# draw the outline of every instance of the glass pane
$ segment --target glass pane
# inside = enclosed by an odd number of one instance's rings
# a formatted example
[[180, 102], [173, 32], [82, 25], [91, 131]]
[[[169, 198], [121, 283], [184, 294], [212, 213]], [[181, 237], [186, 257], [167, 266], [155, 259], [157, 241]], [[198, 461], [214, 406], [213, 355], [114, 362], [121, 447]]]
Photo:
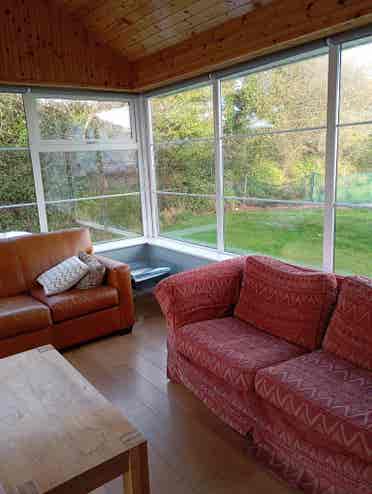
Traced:
[[128, 151], [97, 151], [75, 152], [55, 152], [41, 153], [40, 157], [44, 187], [47, 200], [53, 200], [66, 199], [105, 195], [139, 191], [137, 151], [130, 150]]
[[40, 127], [40, 132], [42, 139], [51, 140], [59, 139], [83, 141], [87, 140], [100, 141], [105, 141], [113, 139], [123, 139], [131, 137], [130, 110], [128, 102], [117, 102], [59, 99], [37, 99], [37, 105]]
[[354, 203], [372, 203], [372, 126], [359, 126], [340, 128], [339, 133], [338, 179], [337, 180], [337, 199], [339, 202]]
[[22, 95], [16, 94], [0, 93], [0, 147], [21, 146], [28, 147], [28, 136]]
[[35, 204], [35, 206], [19, 207], [0, 208], [0, 232], [4, 233], [7, 232], [12, 232], [17, 233], [24, 232], [35, 233], [39, 232], [39, 221], [37, 207]]
[[28, 151], [0, 151], [0, 205], [27, 203], [36, 202], [32, 166], [30, 156]]
[[155, 151], [155, 158], [157, 177], [157, 186], [158, 190], [165, 191], [198, 193], [214, 193], [215, 189], [214, 160], [214, 142], [211, 141], [185, 143], [180, 145], [166, 145], [156, 146]]
[[224, 192], [226, 196], [281, 199], [286, 200], [297, 200], [322, 201], [324, 197], [325, 153], [325, 131], [312, 131], [286, 134], [258, 135], [244, 138], [224, 138]]
[[372, 276], [372, 258], [371, 254], [372, 238], [372, 210], [368, 209], [358, 209], [337, 207], [336, 212], [336, 226], [335, 249], [335, 269], [338, 273], [345, 274], [356, 274]]
[[173, 238], [179, 240], [183, 240], [198, 244], [216, 247], [216, 222], [215, 201], [210, 199], [197, 197], [158, 195], [159, 221], [160, 231], [161, 235]]
[[222, 86], [223, 108], [223, 125], [225, 134], [243, 134], [266, 130], [318, 127], [326, 126], [328, 63], [328, 55], [322, 55], [308, 60], [292, 63], [231, 80], [223, 81]]
[[127, 197], [98, 199], [99, 200], [87, 200], [47, 205], [47, 212], [49, 231], [80, 226], [90, 227], [93, 242], [107, 241], [126, 238], [130, 238], [142, 235], [140, 196], [127, 196]]
[[343, 48], [342, 52], [341, 71], [341, 86], [340, 109], [340, 121], [343, 123], [360, 122], [368, 120], [372, 120], [372, 91], [371, 84], [372, 62], [372, 43], [368, 43], [351, 48]]
[[225, 250], [230, 251], [236, 251], [240, 253], [249, 252], [269, 255], [292, 262], [322, 268], [323, 229], [323, 208], [319, 207], [299, 205], [288, 205], [268, 203], [257, 203], [245, 201], [236, 201], [230, 200], [225, 202]]
[[214, 133], [212, 98], [212, 93], [210, 85], [205, 87], [194, 89], [163, 97], [158, 97], [151, 99], [151, 108], [153, 135], [155, 141], [176, 140], [205, 137], [212, 137]]

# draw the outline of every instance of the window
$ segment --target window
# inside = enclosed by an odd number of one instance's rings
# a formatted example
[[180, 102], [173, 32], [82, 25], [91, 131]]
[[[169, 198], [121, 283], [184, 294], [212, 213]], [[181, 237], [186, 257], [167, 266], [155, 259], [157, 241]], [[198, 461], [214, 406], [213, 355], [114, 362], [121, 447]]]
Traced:
[[155, 168], [157, 203], [159, 215], [159, 234], [176, 239], [215, 247], [216, 240], [215, 152], [214, 129], [211, 86], [209, 85], [163, 97], [151, 99], [152, 130], [153, 134], [152, 150]]
[[371, 89], [372, 79], [372, 41], [361, 45], [346, 45], [342, 48], [341, 61], [341, 78], [340, 103], [338, 129], [338, 155], [336, 205], [335, 260], [335, 268], [339, 272], [348, 274], [352, 273], [372, 276], [372, 261], [371, 257], [372, 235], [372, 93]]
[[19, 231], [39, 232], [39, 222], [34, 183], [34, 178], [29, 148], [27, 127], [22, 95], [10, 93], [0, 93], [0, 215], [0, 236], [6, 232]]
[[295, 262], [321, 267], [323, 247], [323, 217], [324, 195], [328, 59], [327, 55], [323, 55], [265, 70], [222, 82], [223, 159], [224, 171], [225, 249], [231, 251], [263, 253]]
[[0, 227], [2, 233], [47, 231], [80, 226], [89, 227], [94, 243], [142, 236], [142, 225], [139, 171], [139, 149], [136, 138], [133, 115], [133, 103], [117, 99], [111, 101], [103, 97], [99, 99], [86, 99], [38, 96], [32, 94], [14, 94], [0, 93], [0, 170], [1, 176], [0, 199]]

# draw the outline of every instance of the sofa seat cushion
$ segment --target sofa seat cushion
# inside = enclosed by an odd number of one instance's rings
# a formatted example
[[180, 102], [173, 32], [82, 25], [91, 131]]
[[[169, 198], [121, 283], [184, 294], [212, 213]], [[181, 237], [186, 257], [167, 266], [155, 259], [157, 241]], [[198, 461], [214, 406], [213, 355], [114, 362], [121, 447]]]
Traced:
[[363, 367], [372, 371], [372, 281], [370, 278], [353, 276], [343, 280], [337, 305], [323, 341], [323, 348], [327, 351], [347, 360], [358, 366]]
[[255, 387], [257, 394], [289, 416], [290, 423], [300, 430], [305, 428], [308, 433], [312, 431], [315, 436], [324, 438], [324, 443], [328, 448], [333, 444], [336, 449], [349, 454], [351, 453], [368, 462], [372, 463], [372, 373], [368, 371], [355, 366], [351, 363], [323, 350], [320, 350], [262, 370], [257, 373], [255, 381]]
[[27, 333], [46, 328], [52, 324], [49, 308], [38, 301], [27, 295], [18, 295], [16, 296], [0, 298], [0, 339], [16, 336], [23, 333]]
[[337, 280], [333, 274], [315, 271], [291, 265], [266, 256], [247, 256], [242, 286], [239, 301], [235, 309], [234, 315], [255, 327], [310, 350], [314, 350], [319, 347], [336, 301], [337, 293]]
[[45, 304], [50, 308], [52, 315], [53, 322], [59, 322], [75, 318], [93, 312], [108, 308], [117, 305], [119, 301], [118, 291], [114, 287], [108, 286], [100, 286], [102, 287], [93, 288], [85, 290], [73, 289], [63, 293], [47, 297], [42, 288], [36, 287], [31, 290], [31, 295]]
[[217, 319], [199, 322], [184, 326], [177, 331], [176, 340], [176, 348], [185, 357], [199, 367], [206, 369], [232, 386], [235, 390], [246, 391], [252, 391], [254, 387], [254, 380], [257, 370], [305, 353], [303, 349], [259, 330], [236, 318], [229, 317], [227, 318]]

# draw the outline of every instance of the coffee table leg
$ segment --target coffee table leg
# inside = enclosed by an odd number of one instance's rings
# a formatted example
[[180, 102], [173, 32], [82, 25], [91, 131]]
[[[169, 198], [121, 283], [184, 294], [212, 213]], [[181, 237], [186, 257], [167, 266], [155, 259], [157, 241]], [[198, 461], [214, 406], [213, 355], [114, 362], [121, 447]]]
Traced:
[[148, 462], [147, 443], [144, 443], [129, 451], [129, 466], [128, 471], [124, 473], [124, 494], [150, 494], [149, 477]]

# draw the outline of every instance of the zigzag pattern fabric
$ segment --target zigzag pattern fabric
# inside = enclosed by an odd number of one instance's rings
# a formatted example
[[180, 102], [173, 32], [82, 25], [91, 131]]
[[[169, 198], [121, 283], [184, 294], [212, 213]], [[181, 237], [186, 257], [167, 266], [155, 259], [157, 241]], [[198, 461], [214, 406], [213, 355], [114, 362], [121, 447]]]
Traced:
[[[288, 272], [298, 271], [300, 280], [306, 272], [312, 274], [304, 284], [305, 294], [289, 295], [285, 290], [285, 275], [281, 275], [277, 289], [283, 288], [283, 292], [274, 297], [275, 305], [266, 300], [266, 318], [277, 319], [280, 329], [278, 335], [269, 334], [231, 316], [237, 299], [245, 263], [241, 259], [212, 265], [187, 273], [181, 273], [160, 283], [155, 293], [166, 317], [168, 328], [168, 350], [167, 375], [175, 382], [183, 384], [197, 396], [222, 420], [243, 435], [250, 434], [255, 448], [249, 450], [269, 468], [292, 485], [310, 494], [372, 494], [372, 372], [353, 364], [359, 362], [366, 367], [370, 348], [371, 324], [364, 324], [371, 317], [363, 312], [372, 299], [372, 292], [358, 281], [352, 285], [357, 293], [349, 293], [338, 319], [336, 330], [327, 335], [326, 340], [334, 352], [319, 350], [321, 338], [334, 304], [337, 292], [333, 278], [323, 283], [319, 273], [288, 265]], [[347, 336], [350, 329], [350, 336], [364, 342], [366, 347], [360, 355], [362, 360], [356, 360], [358, 352]], [[323, 307], [306, 312], [306, 304], [302, 303], [311, 292], [310, 301], [315, 297]], [[260, 291], [252, 300], [246, 299], [253, 311], [261, 306], [263, 296]], [[300, 325], [304, 332], [294, 345], [282, 339], [295, 335]], [[277, 358], [290, 347], [298, 349], [300, 354], [290, 354], [284, 362]], [[292, 305], [291, 317], [286, 319], [286, 306], [297, 299], [301, 303]], [[337, 355], [337, 337], [342, 348], [344, 359]], [[315, 343], [318, 348], [311, 353], [303, 353]], [[362, 336], [354, 330], [361, 320]], [[264, 294], [272, 293], [269, 286]], [[344, 286], [352, 286], [348, 280]]]
[[184, 326], [177, 331], [176, 338], [176, 347], [179, 352], [195, 364], [204, 368], [230, 385], [235, 389], [243, 391], [254, 391], [254, 380], [257, 370], [289, 359], [303, 354], [305, 350], [297, 346], [272, 336], [261, 331], [236, 318], [230, 317], [205, 321]]
[[324, 349], [350, 361], [357, 365], [367, 369], [372, 370], [372, 280], [364, 277], [349, 277], [343, 281], [338, 302], [323, 343]]
[[264, 256], [248, 256], [245, 265], [243, 283], [238, 304], [235, 309], [234, 315], [257, 328], [301, 346], [309, 350], [313, 350], [319, 347], [337, 297], [337, 278], [332, 274], [311, 271], [298, 267]]
[[363, 460], [371, 462], [372, 458], [372, 377], [371, 373], [363, 369], [358, 369], [349, 362], [327, 352], [317, 351], [272, 367], [260, 370], [256, 375], [255, 388], [259, 396], [287, 414], [294, 425], [297, 423], [305, 425], [307, 429], [323, 436], [327, 445], [333, 444], [336, 449], [346, 452], [353, 453]]

